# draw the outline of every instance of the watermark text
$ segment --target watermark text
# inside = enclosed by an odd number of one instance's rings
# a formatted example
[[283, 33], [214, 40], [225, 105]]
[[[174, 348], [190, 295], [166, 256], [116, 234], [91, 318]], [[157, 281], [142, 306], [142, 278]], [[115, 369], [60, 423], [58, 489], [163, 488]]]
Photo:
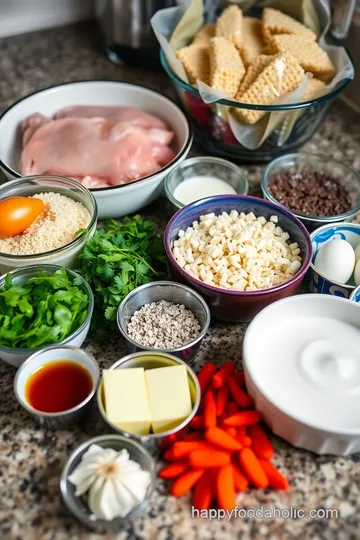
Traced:
[[274, 506], [269, 508], [265, 508], [262, 506], [259, 508], [242, 508], [235, 506], [232, 510], [214, 509], [198, 510], [192, 506], [191, 511], [191, 517], [194, 518], [206, 519], [210, 521], [214, 520], [219, 521], [224, 520], [229, 521], [232, 519], [243, 519], [247, 518], [252, 519], [335, 519], [339, 517], [339, 513], [337, 509], [325, 508], [319, 508], [307, 510], [291, 506], [290, 508], [279, 508]]

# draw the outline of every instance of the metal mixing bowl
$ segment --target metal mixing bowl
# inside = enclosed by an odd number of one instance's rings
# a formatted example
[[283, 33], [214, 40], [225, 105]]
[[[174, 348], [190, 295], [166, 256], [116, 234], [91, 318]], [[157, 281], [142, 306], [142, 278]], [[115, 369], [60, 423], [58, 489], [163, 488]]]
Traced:
[[[159, 281], [146, 284], [135, 289], [130, 293], [126, 297], [119, 306], [117, 314], [117, 322], [119, 329], [126, 341], [129, 352], [145, 351], [164, 352], [171, 354], [181, 359], [187, 363], [191, 363], [199, 350], [202, 341], [209, 327], [211, 317], [209, 308], [203, 298], [196, 292], [187, 286], [177, 283], [169, 281]], [[200, 324], [200, 333], [196, 339], [179, 347], [171, 349], [157, 349], [142, 345], [131, 338], [127, 331], [130, 320], [134, 313], [146, 304], [159, 301], [164, 300], [172, 303], [181, 304], [194, 313]]]
[[103, 379], [100, 382], [97, 393], [97, 401], [99, 410], [102, 417], [111, 430], [118, 433], [129, 437], [133, 437], [150, 448], [155, 448], [153, 442], [159, 447], [167, 446], [168, 436], [178, 432], [187, 428], [191, 420], [195, 415], [199, 407], [201, 394], [198, 378], [194, 372], [185, 362], [180, 359], [168, 354], [157, 352], [138, 352], [126, 356], [115, 362], [109, 369], [112, 370], [117, 369], [138, 368], [151, 369], [172, 366], [185, 365], [187, 370], [190, 393], [192, 404], [192, 410], [187, 419], [173, 429], [160, 433], [141, 436], [127, 432], [118, 427], [109, 421], [106, 415]]
[[[28, 358], [17, 371], [14, 382], [14, 391], [17, 399], [21, 406], [43, 426], [52, 429], [64, 429], [71, 428], [82, 416], [88, 409], [97, 389], [100, 377], [100, 370], [95, 358], [84, 350], [77, 347], [65, 346], [54, 346], [40, 350]], [[60, 360], [73, 362], [78, 364], [87, 370], [92, 380], [92, 389], [86, 398], [77, 405], [67, 410], [56, 412], [46, 412], [36, 409], [28, 402], [25, 389], [28, 380], [31, 375], [39, 369], [52, 362]]]

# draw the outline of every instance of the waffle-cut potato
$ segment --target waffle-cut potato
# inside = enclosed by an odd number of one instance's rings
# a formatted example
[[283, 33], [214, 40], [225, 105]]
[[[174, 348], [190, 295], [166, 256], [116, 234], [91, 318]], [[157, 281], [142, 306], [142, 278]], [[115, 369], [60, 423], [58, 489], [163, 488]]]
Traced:
[[325, 88], [325, 86], [324, 82], [314, 77], [312, 77], [309, 81], [305, 92], [301, 100], [303, 102], [308, 101], [312, 99], [317, 96], [319, 92]]
[[260, 20], [252, 17], [243, 17], [242, 33], [241, 44], [238, 48], [244, 64], [246, 68], [263, 52], [264, 48], [264, 43], [262, 35], [262, 26]]
[[235, 5], [231, 5], [225, 9], [217, 19], [216, 24], [215, 33], [216, 37], [225, 37], [230, 41], [237, 47], [241, 47], [242, 33], [242, 27], [243, 17], [241, 9]]
[[211, 46], [210, 45], [210, 41], [215, 35], [215, 24], [207, 24], [196, 34], [192, 42], [192, 44], [197, 45], [203, 45], [207, 47]]
[[211, 38], [209, 55], [210, 61], [210, 86], [215, 89], [221, 90], [231, 97], [235, 96], [238, 90], [241, 81], [245, 73], [245, 69], [239, 53], [234, 45], [224, 37], [216, 37], [212, 39]]
[[[291, 54], [287, 53], [281, 53], [275, 56], [245, 92], [241, 96], [241, 103], [257, 105], [270, 105], [280, 97], [294, 90], [299, 87], [305, 74], [304, 70]], [[234, 112], [238, 117], [242, 121], [249, 124], [255, 124], [265, 113], [265, 111], [240, 109], [236, 108]]]
[[304, 40], [303, 36], [276, 35], [271, 38], [268, 44], [269, 49], [272, 54], [283, 52], [288, 52], [293, 55], [303, 68], [305, 71], [309, 71], [314, 74], [316, 78], [327, 82], [335, 73], [335, 68], [327, 53], [315, 42], [310, 40]]
[[264, 8], [262, 16], [262, 27], [263, 37], [266, 43], [273, 35], [282, 34], [295, 34], [314, 41], [317, 39], [316, 34], [293, 18], [277, 10], [270, 8]]
[[182, 64], [188, 77], [190, 83], [195, 84], [197, 80], [200, 80], [207, 84], [209, 83], [209, 58], [208, 49], [201, 45], [191, 45], [180, 49], [175, 53]]
[[258, 76], [265, 68], [274, 58], [274, 56], [264, 55], [260, 55], [254, 60], [252, 64], [249, 65], [245, 75], [240, 85], [238, 92], [236, 96], [236, 100], [241, 101], [240, 96], [246, 92], [249, 87], [251, 86]]

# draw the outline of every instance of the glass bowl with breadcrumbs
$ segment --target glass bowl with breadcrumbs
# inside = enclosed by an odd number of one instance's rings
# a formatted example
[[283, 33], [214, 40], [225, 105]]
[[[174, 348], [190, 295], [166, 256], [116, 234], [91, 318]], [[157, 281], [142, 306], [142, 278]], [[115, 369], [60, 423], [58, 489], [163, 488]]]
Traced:
[[1, 216], [0, 235], [0, 274], [4, 274], [12, 270], [26, 266], [42, 264], [54, 264], [68, 268], [72, 268], [76, 266], [78, 256], [87, 240], [93, 235], [96, 229], [98, 213], [95, 198], [88, 189], [75, 180], [58, 176], [43, 175], [24, 177], [7, 182], [0, 186], [0, 212]]

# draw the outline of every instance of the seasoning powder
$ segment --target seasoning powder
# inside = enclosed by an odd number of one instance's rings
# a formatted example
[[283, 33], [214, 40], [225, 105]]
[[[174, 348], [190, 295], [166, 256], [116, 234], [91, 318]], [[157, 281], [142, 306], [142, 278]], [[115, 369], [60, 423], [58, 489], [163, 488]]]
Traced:
[[184, 305], [161, 300], [161, 301], [146, 304], [140, 309], [134, 313], [128, 325], [127, 332], [132, 339], [141, 345], [158, 349], [171, 349], [180, 347], [192, 341], [198, 337], [201, 329], [199, 322], [192, 311], [186, 309]]
[[31, 225], [22, 233], [12, 237], [4, 239], [0, 239], [0, 253], [4, 253], [14, 255], [29, 255], [47, 252], [64, 246], [72, 241], [79, 230], [88, 226], [90, 222], [90, 215], [86, 208], [80, 203], [59, 193], [49, 192], [37, 194], [30, 198], [40, 198], [45, 204], [45, 209]]

